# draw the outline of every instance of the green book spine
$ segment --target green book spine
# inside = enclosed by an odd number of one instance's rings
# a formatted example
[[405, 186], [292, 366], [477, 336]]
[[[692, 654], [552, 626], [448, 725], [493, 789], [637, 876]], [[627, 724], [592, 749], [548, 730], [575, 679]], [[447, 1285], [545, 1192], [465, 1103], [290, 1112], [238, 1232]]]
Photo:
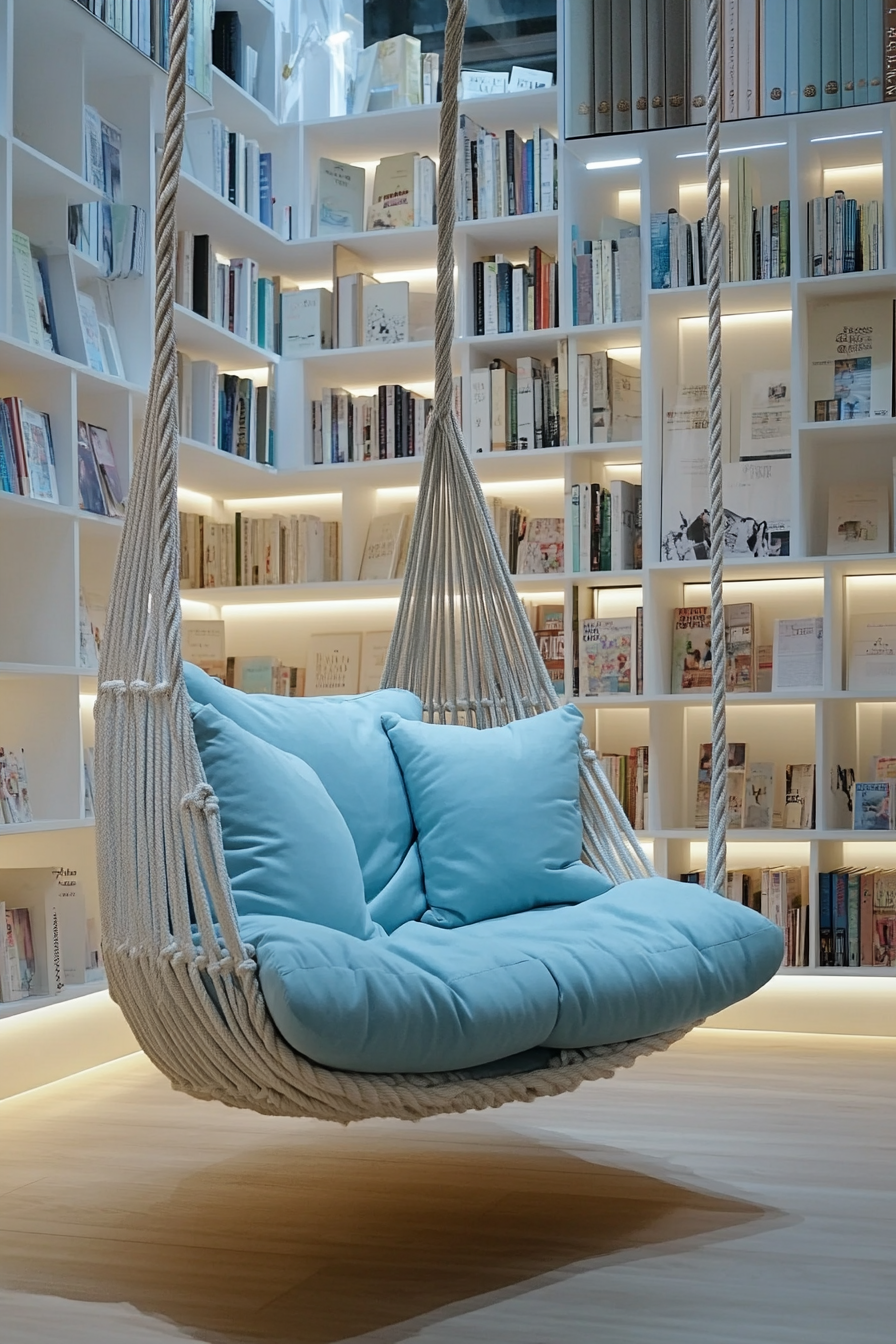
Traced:
[[236, 513], [234, 523], [234, 534], [235, 540], [234, 544], [235, 556], [235, 575], [234, 582], [236, 586], [242, 586], [242, 518], [241, 513]]
[[860, 897], [860, 873], [851, 871], [848, 876], [847, 905], [847, 964], [851, 967], [859, 966], [859, 919]]
[[604, 489], [601, 494], [600, 513], [600, 570], [611, 570], [611, 497], [609, 489]]
[[779, 201], [779, 276], [788, 278], [790, 274], [790, 199]]

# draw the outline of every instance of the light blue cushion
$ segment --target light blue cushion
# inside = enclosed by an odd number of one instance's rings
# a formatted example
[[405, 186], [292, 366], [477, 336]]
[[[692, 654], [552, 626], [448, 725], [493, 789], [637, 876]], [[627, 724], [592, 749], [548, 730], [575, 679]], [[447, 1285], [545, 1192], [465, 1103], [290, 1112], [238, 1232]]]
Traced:
[[389, 713], [382, 719], [400, 765], [417, 830], [427, 906], [423, 921], [449, 928], [543, 906], [582, 902], [607, 891], [611, 884], [604, 876], [582, 862], [582, 820], [579, 802], [579, 738], [583, 720], [576, 707], [568, 706], [497, 728], [482, 730], [409, 721]]
[[388, 690], [355, 697], [290, 698], [259, 694], [250, 695], [221, 684], [191, 664], [184, 664], [185, 680], [192, 700], [212, 706], [247, 731], [306, 762], [314, 770], [348, 825], [362, 870], [367, 901], [380, 893], [397, 873], [413, 842], [413, 824], [402, 778], [380, 720], [385, 712], [420, 721], [422, 710], [420, 699], [406, 690]]
[[[625, 883], [596, 898], [574, 906], [538, 910], [450, 930], [412, 921], [390, 936], [365, 942], [293, 920], [249, 917], [240, 920], [243, 936], [255, 945], [264, 997], [279, 1032], [297, 1051], [326, 1066], [368, 1072], [446, 1071], [472, 1068], [540, 1048], [575, 1048], [625, 1041], [685, 1026], [751, 994], [770, 978], [780, 964], [784, 947], [781, 931], [757, 913], [696, 886], [655, 878]], [[537, 1066], [544, 1056], [529, 1056]]]
[[315, 772], [300, 759], [250, 734], [209, 705], [193, 705], [193, 727], [206, 776], [219, 801], [226, 864], [239, 914], [264, 918], [291, 917], [299, 929], [319, 924], [355, 940], [384, 935], [371, 919], [365, 900], [362, 873], [348, 827]]

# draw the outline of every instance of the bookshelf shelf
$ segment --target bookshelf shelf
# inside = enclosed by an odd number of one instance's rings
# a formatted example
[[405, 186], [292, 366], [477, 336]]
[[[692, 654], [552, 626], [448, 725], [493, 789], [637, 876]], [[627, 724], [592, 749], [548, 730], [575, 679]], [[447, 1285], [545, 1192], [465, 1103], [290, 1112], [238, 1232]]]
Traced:
[[64, 197], [68, 205], [100, 200], [102, 194], [89, 184], [80, 173], [76, 173], [25, 142], [14, 138], [12, 142], [12, 166], [14, 191], [35, 200], [46, 201]]
[[45, 376], [50, 370], [69, 371], [75, 375], [80, 385], [99, 393], [106, 393], [116, 390], [146, 399], [147, 387], [97, 371], [66, 357], [27, 345], [8, 333], [0, 333], [0, 377], [20, 377]]
[[108, 983], [103, 979], [80, 985], [68, 985], [57, 995], [36, 995], [8, 1003], [0, 1003], [0, 1020], [10, 1019], [37, 1010], [79, 999], [108, 990]]
[[[252, 586], [248, 587], [181, 589], [181, 601], [204, 602], [224, 607], [239, 606], [249, 608], [274, 604], [332, 604], [377, 602], [383, 600], [397, 601], [401, 591], [401, 581], [344, 580], [336, 582]], [[556, 590], [563, 585], [563, 575], [514, 575], [514, 586], [522, 593], [531, 594]]]
[[258, 367], [279, 362], [279, 356], [237, 336], [208, 319], [180, 305], [175, 305], [176, 330], [178, 348], [193, 358], [213, 360], [222, 370]]
[[288, 271], [295, 259], [290, 250], [291, 246], [272, 230], [183, 171], [179, 179], [178, 198], [178, 228], [188, 230], [196, 234], [210, 233], [215, 249], [232, 257], [246, 256], [256, 261], [262, 273]]
[[265, 491], [282, 489], [282, 475], [272, 467], [222, 451], [210, 445], [181, 437], [179, 460], [179, 482], [182, 487], [200, 493], [222, 496], [233, 494], [254, 493], [256, 488]]

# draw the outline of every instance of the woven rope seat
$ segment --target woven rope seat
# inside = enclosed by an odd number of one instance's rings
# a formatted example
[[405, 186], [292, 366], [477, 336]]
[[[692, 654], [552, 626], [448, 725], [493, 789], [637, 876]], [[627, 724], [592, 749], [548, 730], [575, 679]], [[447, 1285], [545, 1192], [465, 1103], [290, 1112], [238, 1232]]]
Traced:
[[[114, 577], [101, 660], [96, 716], [97, 839], [104, 955], [111, 992], [147, 1055], [179, 1091], [260, 1112], [348, 1122], [369, 1117], [408, 1118], [481, 1109], [563, 1093], [672, 1045], [695, 1021], [643, 1038], [579, 1049], [557, 1049], [528, 1071], [483, 1077], [476, 1072], [372, 1073], [325, 1068], [294, 1050], [276, 1028], [261, 990], [255, 947], [243, 936], [227, 870], [218, 800], [208, 784], [196, 742], [181, 658], [177, 489], [178, 446], [174, 288], [177, 183], [183, 138], [188, 0], [172, 3], [166, 123], [158, 194], [155, 352], [146, 415]], [[446, 34], [440, 153], [434, 407], [398, 613], [382, 684], [416, 693], [430, 722], [469, 725], [464, 731], [493, 728], [556, 709], [559, 704], [493, 530], [487, 506], [452, 410], [453, 230], [458, 77], [466, 16], [466, 0], [449, 0]], [[578, 749], [584, 860], [615, 884], [656, 876], [584, 736]], [[710, 122], [710, 363], [716, 518], [721, 517], [721, 379], [719, 329], [718, 12], [709, 0]], [[725, 759], [720, 527], [713, 526], [714, 752], [723, 769], [714, 771], [708, 885], [718, 892], [724, 877]]]

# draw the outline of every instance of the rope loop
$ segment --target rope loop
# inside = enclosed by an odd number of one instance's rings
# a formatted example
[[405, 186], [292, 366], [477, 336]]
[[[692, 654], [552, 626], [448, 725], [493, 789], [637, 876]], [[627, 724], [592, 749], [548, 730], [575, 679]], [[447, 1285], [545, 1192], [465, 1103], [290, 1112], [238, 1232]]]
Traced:
[[219, 812], [219, 804], [212, 788], [207, 782], [202, 781], [182, 797], [181, 804], [182, 809], [216, 816]]

